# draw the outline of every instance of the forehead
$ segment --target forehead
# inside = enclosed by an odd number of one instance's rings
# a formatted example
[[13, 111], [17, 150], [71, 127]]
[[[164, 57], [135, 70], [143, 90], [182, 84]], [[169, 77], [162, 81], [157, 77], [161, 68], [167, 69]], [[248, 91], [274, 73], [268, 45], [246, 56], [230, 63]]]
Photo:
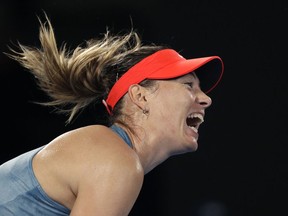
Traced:
[[183, 80], [198, 80], [198, 78], [196, 74], [197, 73], [192, 72], [190, 73], [185, 75], [175, 78], [175, 80], [180, 80], [178, 81]]

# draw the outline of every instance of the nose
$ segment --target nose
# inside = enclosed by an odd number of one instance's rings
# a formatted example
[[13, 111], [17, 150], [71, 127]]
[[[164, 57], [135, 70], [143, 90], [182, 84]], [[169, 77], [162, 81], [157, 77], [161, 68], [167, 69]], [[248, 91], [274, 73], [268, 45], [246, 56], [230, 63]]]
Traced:
[[212, 99], [206, 94], [202, 91], [200, 90], [197, 95], [197, 101], [202, 107], [207, 108], [210, 106], [211, 106], [212, 102]]

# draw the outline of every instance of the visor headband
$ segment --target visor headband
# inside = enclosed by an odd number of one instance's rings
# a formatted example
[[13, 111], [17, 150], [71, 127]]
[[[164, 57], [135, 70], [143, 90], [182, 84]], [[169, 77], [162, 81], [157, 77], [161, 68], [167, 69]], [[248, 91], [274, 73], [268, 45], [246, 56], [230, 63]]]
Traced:
[[[156, 52], [149, 56], [145, 58], [133, 66], [125, 73], [124, 73], [111, 89], [106, 100], [102, 100], [102, 101], [106, 108], [109, 114], [111, 115], [114, 108], [116, 104], [127, 92], [130, 86], [134, 84], [138, 84], [146, 79], [168, 79], [173, 78], [192, 72], [192, 70], [186, 71], [181, 71], [181, 67], [175, 70], [172, 69], [176, 64], [179, 65], [182, 63], [186, 64], [188, 60], [187, 60], [174, 50], [172, 49], [165, 49]], [[196, 68], [195, 64], [189, 66], [192, 68]], [[218, 56], [213, 58], [219, 58]]]

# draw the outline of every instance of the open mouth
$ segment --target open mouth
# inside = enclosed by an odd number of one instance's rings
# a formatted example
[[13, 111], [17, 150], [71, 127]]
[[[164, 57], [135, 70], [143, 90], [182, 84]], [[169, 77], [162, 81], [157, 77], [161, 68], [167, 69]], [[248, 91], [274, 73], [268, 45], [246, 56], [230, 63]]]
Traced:
[[198, 131], [198, 129], [201, 123], [205, 122], [204, 121], [203, 115], [198, 113], [193, 113], [189, 115], [186, 120], [186, 124], [197, 133]]

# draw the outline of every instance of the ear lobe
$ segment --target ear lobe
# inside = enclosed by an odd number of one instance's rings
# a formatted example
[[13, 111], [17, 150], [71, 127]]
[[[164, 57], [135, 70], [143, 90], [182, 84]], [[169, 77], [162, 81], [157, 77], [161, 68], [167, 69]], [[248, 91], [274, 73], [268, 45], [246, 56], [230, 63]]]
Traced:
[[137, 84], [134, 84], [130, 86], [128, 90], [128, 94], [132, 102], [136, 105], [142, 110], [144, 108], [147, 101], [146, 96], [146, 89], [143, 87]]

